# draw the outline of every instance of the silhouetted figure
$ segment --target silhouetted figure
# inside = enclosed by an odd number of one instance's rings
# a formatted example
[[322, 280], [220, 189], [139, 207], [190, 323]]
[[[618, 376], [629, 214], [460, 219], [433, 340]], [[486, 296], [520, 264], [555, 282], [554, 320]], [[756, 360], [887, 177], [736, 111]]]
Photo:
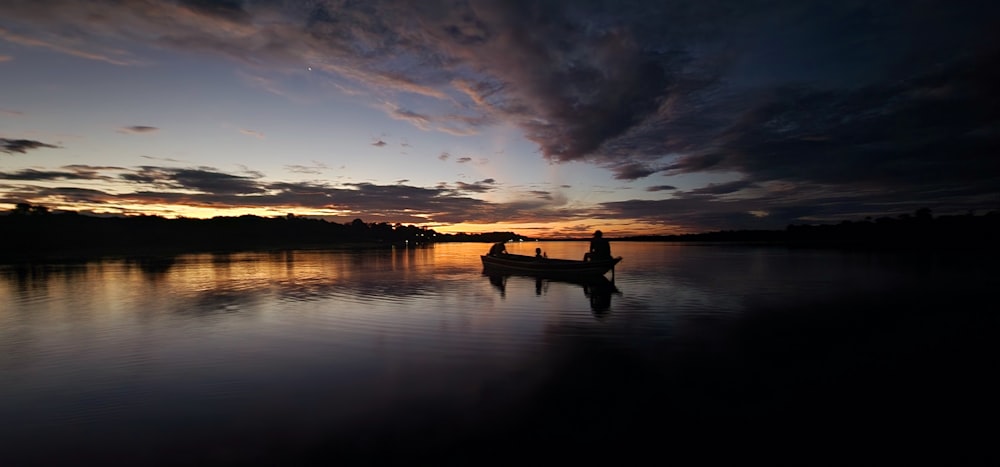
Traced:
[[610, 245], [608, 241], [604, 239], [601, 230], [594, 231], [593, 237], [590, 243], [590, 249], [584, 256], [584, 261], [607, 260], [612, 258], [610, 250]]
[[497, 242], [491, 246], [489, 253], [490, 256], [497, 256], [502, 255], [507, 253], [505, 245], [503, 242]]
[[543, 252], [542, 252], [541, 248], [536, 248], [535, 251], [535, 258], [547, 258], [547, 254], [546, 254]]

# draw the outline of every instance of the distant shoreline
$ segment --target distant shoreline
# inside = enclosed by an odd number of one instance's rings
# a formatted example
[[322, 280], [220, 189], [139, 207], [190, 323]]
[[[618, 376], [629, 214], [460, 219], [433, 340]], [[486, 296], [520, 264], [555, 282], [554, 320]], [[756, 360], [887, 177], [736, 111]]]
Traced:
[[[432, 247], [436, 243], [462, 243], [446, 241], [442, 242], [408, 245], [362, 242], [317, 244], [251, 245], [229, 248], [206, 248], [174, 246], [156, 246], [133, 248], [64, 248], [51, 250], [14, 252], [5, 249], [0, 252], [0, 264], [51, 263], [63, 263], [85, 262], [101, 259], [152, 260], [167, 259], [182, 255], [209, 254], [215, 255], [297, 251], [358, 251]], [[794, 243], [779, 241], [701, 240], [656, 239], [652, 238], [633, 239], [629, 238], [617, 239], [611, 238], [610, 242], [639, 243], [672, 243], [695, 247], [768, 247], [793, 249], [834, 250], [904, 253], [974, 251], [989, 254], [999, 254], [1000, 248], [996, 244], [956, 243], [913, 245], [912, 244], [886, 245], [803, 243]], [[539, 242], [583, 242], [589, 239], [538, 239]], [[471, 242], [467, 243], [490, 243], [483, 241]]]
[[[219, 253], [329, 249], [369, 249], [411, 247], [439, 243], [468, 242], [488, 243], [518, 241], [589, 241], [589, 238], [533, 239], [511, 232], [494, 232], [475, 234], [442, 234], [430, 229], [408, 225], [364, 222], [358, 219], [346, 224], [293, 216], [269, 218], [255, 216], [223, 217], [208, 219], [169, 219], [153, 216], [117, 217], [94, 217], [71, 213], [51, 213], [25, 204], [6, 215], [0, 215], [0, 232], [4, 233], [0, 247], [0, 262], [56, 261], [114, 256], [131, 257], [151, 257], [195, 253]], [[920, 209], [913, 215], [822, 225], [789, 225], [785, 230], [736, 230], [674, 235], [651, 235], [609, 238], [611, 242], [671, 242], [695, 245], [742, 245], [883, 251], [972, 250], [1000, 251], [1000, 213], [933, 217], [928, 209]]]

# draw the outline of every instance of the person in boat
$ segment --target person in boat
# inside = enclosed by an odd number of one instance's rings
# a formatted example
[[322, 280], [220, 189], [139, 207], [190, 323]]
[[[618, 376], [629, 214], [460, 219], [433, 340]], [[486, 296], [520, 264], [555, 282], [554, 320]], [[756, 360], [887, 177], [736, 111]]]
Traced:
[[536, 248], [535, 251], [535, 258], [547, 258], [547, 254], [546, 254], [543, 252], [542, 252], [541, 248]]
[[492, 245], [489, 251], [489, 256], [497, 256], [507, 254], [506, 248], [504, 242], [497, 242]]
[[590, 243], [590, 249], [584, 256], [584, 261], [593, 261], [608, 260], [612, 258], [610, 250], [610, 245], [607, 239], [603, 238], [603, 234], [600, 230], [596, 230]]

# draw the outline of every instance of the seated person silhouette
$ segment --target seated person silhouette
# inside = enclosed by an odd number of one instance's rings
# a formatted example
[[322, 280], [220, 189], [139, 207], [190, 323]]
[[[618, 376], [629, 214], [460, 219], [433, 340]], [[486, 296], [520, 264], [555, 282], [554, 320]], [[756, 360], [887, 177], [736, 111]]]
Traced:
[[497, 242], [490, 247], [489, 254], [491, 256], [497, 256], [502, 255], [507, 253], [504, 242]]
[[536, 248], [535, 251], [535, 258], [547, 258], [547, 254], [543, 253], [541, 249], [542, 248]]
[[594, 231], [593, 237], [590, 243], [590, 249], [584, 256], [584, 261], [593, 261], [608, 260], [612, 258], [610, 250], [610, 245], [607, 239], [604, 239], [601, 230]]

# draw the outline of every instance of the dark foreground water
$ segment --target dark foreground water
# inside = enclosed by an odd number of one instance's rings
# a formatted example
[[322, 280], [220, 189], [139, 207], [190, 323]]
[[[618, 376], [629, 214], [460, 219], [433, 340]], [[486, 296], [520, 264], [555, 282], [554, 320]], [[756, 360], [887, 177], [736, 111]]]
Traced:
[[[653, 464], [761, 460], [800, 465], [908, 462], [935, 459], [950, 465], [987, 463], [995, 458], [998, 341], [997, 294], [1000, 278], [994, 256], [963, 253], [886, 254], [657, 243], [613, 243], [613, 254], [624, 256], [612, 282], [582, 283], [483, 275], [478, 256], [489, 247], [482, 244], [443, 244], [428, 248], [354, 252], [328, 251], [184, 255], [166, 258], [107, 259], [70, 264], [0, 265], [0, 465], [212, 465], [514, 464], [604, 459], [632, 464], [648, 457]], [[525, 243], [508, 248], [526, 254], [539, 245], [552, 257], [582, 257], [584, 243]]]

